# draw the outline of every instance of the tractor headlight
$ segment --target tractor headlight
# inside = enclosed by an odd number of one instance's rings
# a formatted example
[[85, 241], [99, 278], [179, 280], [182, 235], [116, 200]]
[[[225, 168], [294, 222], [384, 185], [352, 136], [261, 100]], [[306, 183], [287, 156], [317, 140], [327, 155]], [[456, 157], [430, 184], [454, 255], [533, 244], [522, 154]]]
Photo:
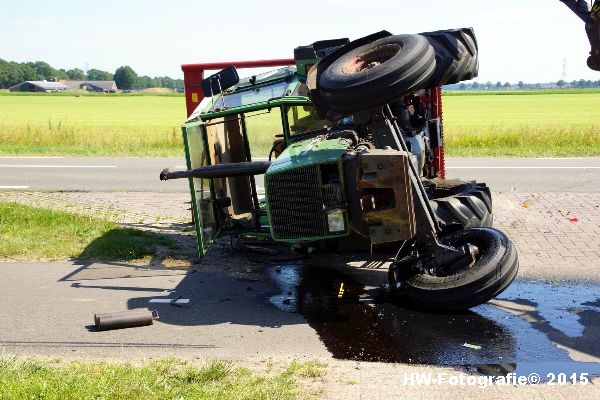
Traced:
[[337, 208], [327, 212], [327, 216], [328, 226], [330, 232], [340, 232], [345, 231], [346, 228], [345, 225], [344, 210]]

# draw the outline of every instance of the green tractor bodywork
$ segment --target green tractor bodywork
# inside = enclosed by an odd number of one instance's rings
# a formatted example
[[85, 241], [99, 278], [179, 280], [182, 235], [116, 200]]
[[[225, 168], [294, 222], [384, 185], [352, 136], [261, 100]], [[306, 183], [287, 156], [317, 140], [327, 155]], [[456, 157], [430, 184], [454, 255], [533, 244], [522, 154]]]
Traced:
[[[478, 72], [477, 42], [472, 28], [463, 28], [396, 36], [384, 30], [355, 40], [339, 39], [318, 42], [294, 49], [295, 67], [287, 67], [240, 81], [236, 67], [217, 64], [223, 69], [205, 79], [195, 65], [186, 66], [186, 101], [189, 118], [183, 126], [187, 171], [162, 170], [160, 180], [189, 178], [200, 257], [204, 255], [217, 235], [231, 235], [240, 238], [290, 244], [291, 248], [360, 252], [368, 249], [386, 252], [393, 258], [387, 278], [392, 294], [438, 310], [465, 310], [497, 296], [513, 281], [519, 268], [516, 248], [503, 233], [492, 228], [490, 191], [485, 184], [444, 180], [441, 86], [474, 78]], [[245, 63], [246, 67], [258, 66], [291, 65], [290, 60], [265, 60]], [[210, 95], [197, 106], [199, 93]], [[212, 64], [201, 64], [202, 70], [216, 67]]]
[[[243, 80], [231, 90], [204, 100], [182, 127], [188, 171], [209, 166], [250, 164], [268, 154], [271, 162], [262, 175], [247, 174], [243, 176], [221, 175], [217, 178], [189, 178], [193, 212], [200, 256], [204, 255], [217, 235], [228, 234], [287, 243], [297, 246], [340, 248], [367, 249], [371, 246], [411, 239], [416, 232], [411, 183], [407, 180], [410, 153], [389, 147], [394, 145], [380, 114], [370, 114], [375, 120], [373, 130], [384, 130], [375, 141], [365, 145], [344, 121], [337, 121], [338, 127], [332, 131], [332, 124], [318, 115], [310, 99], [306, 95], [305, 76], [297, 74], [295, 67], [288, 67], [264, 75]], [[417, 154], [426, 155], [423, 146], [414, 148]], [[348, 241], [334, 240], [348, 236]]]
[[[283, 142], [285, 148], [264, 175], [265, 195], [271, 191], [282, 192], [279, 200], [266, 195], [264, 199], [260, 198], [257, 182], [262, 176], [205, 179], [201, 178], [189, 178], [193, 213], [200, 256], [204, 255], [217, 235], [228, 233], [292, 243], [315, 241], [343, 236], [349, 233], [346, 210], [342, 209], [343, 184], [342, 173], [337, 174], [339, 181], [334, 184], [322, 180], [334, 171], [341, 171], [341, 158], [349, 145], [337, 139], [323, 140], [317, 137], [304, 137], [304, 133], [312, 128], [324, 128], [327, 123], [318, 118], [308, 97], [292, 95], [300, 83], [294, 68], [280, 69], [280, 76], [262, 85], [258, 82], [250, 89], [236, 87], [233, 91], [214, 97], [209, 104], [204, 104], [182, 126], [186, 160], [188, 170], [217, 164], [252, 161], [255, 153], [262, 150], [261, 158], [266, 156], [264, 149], [252, 148], [253, 141], [249, 135], [248, 123], [255, 116], [267, 115], [271, 118], [280, 120], [281, 132], [269, 140], [278, 139]], [[324, 169], [318, 176], [320, 181], [309, 182], [323, 196], [328, 196], [332, 208], [328, 214], [335, 231], [328, 230], [325, 218], [315, 222], [318, 234], [295, 235], [301, 231], [284, 232], [273, 230], [272, 220], [285, 221], [285, 217], [277, 207], [277, 201], [284, 201], [286, 188], [284, 178], [286, 174], [313, 168]], [[280, 96], [261, 100], [261, 90], [266, 90], [268, 96], [281, 92]], [[224, 100], [227, 106], [232, 100], [241, 103], [229, 108], [219, 108]], [[221, 202], [226, 197], [231, 205]], [[254, 214], [254, 217], [242, 218], [247, 214]], [[260, 101], [246, 103], [256, 99]]]
[[[345, 202], [342, 169], [342, 157], [349, 145], [337, 139], [324, 140], [315, 138], [294, 143], [287, 147], [271, 166], [265, 175], [265, 189], [267, 194], [266, 199], [269, 220], [273, 239], [278, 241], [297, 242], [314, 241], [344, 236], [349, 233], [347, 213], [343, 206]], [[294, 222], [289, 219], [287, 214], [301, 212], [307, 218], [313, 218], [313, 229], [294, 226]], [[296, 187], [298, 180], [302, 180], [303, 196], [302, 203], [290, 210], [290, 204], [299, 201], [295, 188], [288, 183], [293, 182]], [[313, 196], [306, 196], [308, 191], [312, 192]], [[326, 207], [324, 216], [321, 208]]]

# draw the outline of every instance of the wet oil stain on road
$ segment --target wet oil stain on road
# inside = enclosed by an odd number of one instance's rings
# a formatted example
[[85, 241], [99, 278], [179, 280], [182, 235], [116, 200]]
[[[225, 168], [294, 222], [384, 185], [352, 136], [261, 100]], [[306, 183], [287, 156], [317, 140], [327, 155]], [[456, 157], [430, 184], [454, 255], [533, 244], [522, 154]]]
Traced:
[[[302, 314], [335, 358], [354, 360], [461, 366], [470, 366], [481, 372], [503, 374], [509, 372], [527, 374], [532, 371], [561, 373], [586, 372], [592, 375], [600, 375], [600, 304], [599, 286], [570, 283], [552, 284], [521, 280], [517, 280], [500, 296], [489, 303], [460, 314], [434, 314], [391, 302], [383, 288], [366, 288], [346, 274], [325, 268], [305, 267], [300, 263], [268, 269], [269, 276], [279, 285], [281, 293], [271, 297], [270, 302], [284, 311]], [[464, 344], [472, 344], [479, 349], [468, 348]]]

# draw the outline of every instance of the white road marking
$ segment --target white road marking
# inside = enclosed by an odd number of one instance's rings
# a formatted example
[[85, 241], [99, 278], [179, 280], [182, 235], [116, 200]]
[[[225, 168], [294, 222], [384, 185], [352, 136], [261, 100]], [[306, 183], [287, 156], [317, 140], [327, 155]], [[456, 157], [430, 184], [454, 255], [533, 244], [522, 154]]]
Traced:
[[94, 166], [95, 165], [44, 165], [22, 164], [0, 164], [0, 168], [117, 168], [117, 166], [98, 165]]
[[446, 166], [447, 169], [600, 169], [600, 166], [452, 166]]
[[66, 157], [60, 156], [0, 156], [0, 159], [62, 159]]
[[0, 185], [0, 189], [27, 189], [30, 187], [28, 186], [14, 186]]
[[541, 160], [586, 160], [591, 158], [587, 157], [589, 158], [583, 157], [538, 157], [534, 159]]

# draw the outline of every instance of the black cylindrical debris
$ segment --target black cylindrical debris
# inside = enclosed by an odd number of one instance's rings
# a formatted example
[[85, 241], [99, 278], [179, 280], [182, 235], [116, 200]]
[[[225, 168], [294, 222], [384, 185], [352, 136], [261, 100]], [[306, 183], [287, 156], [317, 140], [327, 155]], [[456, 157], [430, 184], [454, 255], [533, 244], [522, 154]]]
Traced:
[[127, 311], [115, 313], [95, 314], [94, 316], [95, 326], [97, 330], [108, 330], [132, 327], [144, 326], [153, 324], [153, 320], [158, 318], [157, 312], [146, 309], [136, 309]]

